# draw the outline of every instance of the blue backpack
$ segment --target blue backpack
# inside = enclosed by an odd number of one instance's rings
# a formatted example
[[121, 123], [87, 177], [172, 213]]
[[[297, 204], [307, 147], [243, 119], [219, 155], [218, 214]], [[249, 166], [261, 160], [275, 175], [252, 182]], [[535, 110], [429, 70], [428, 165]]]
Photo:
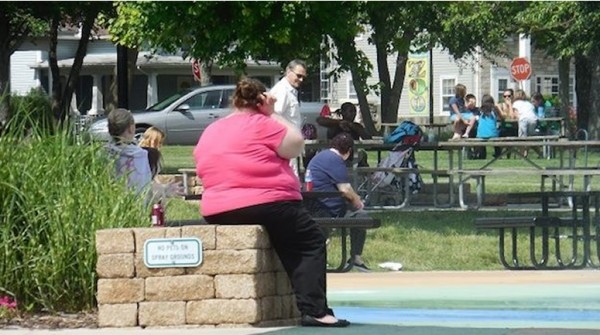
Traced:
[[417, 144], [421, 141], [422, 131], [418, 125], [410, 121], [406, 120], [402, 121], [394, 131], [384, 138], [384, 143], [389, 144], [397, 143], [408, 144], [412, 145]]

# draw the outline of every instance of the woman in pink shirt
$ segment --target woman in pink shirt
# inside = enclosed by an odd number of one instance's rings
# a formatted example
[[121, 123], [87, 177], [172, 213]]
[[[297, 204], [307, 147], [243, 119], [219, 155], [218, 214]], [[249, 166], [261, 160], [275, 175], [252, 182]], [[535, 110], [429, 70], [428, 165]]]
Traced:
[[206, 221], [211, 224], [262, 224], [269, 234], [272, 243], [291, 281], [302, 318], [302, 326], [343, 327], [350, 325], [348, 321], [335, 318], [332, 311], [328, 308], [326, 296], [326, 259], [325, 238], [322, 231], [303, 206], [299, 182], [288, 162], [300, 155], [304, 146], [303, 136], [296, 127], [279, 115], [273, 113], [275, 99], [267, 93], [264, 85], [258, 80], [245, 78], [238, 83], [233, 98], [233, 110], [230, 115], [211, 124], [203, 133], [194, 151], [197, 175], [201, 178], [204, 188], [201, 211]]

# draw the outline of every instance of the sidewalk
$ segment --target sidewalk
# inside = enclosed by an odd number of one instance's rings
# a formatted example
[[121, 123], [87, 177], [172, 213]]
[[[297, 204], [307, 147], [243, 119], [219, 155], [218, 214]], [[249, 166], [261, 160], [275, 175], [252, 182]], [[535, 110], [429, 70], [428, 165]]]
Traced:
[[[585, 335], [598, 334], [600, 329], [600, 270], [587, 270], [541, 271], [404, 272], [328, 274], [328, 297], [338, 316], [349, 319], [354, 324], [345, 329], [327, 329], [328, 334], [361, 335], [368, 332], [374, 335], [497, 335], [546, 334]], [[297, 335], [322, 334], [324, 329], [293, 327], [289, 328], [206, 328], [154, 329], [128, 328], [43, 330], [1, 329], [0, 333], [10, 335], [187, 335], [244, 335], [259, 334], [282, 335]]]

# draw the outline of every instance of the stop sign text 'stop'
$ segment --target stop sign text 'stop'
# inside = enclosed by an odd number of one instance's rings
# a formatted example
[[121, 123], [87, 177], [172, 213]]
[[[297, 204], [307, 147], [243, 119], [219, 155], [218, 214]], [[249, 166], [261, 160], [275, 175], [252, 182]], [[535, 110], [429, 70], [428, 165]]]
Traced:
[[520, 57], [514, 59], [511, 64], [510, 69], [511, 67], [511, 75], [515, 81], [523, 81], [529, 79], [531, 75], [532, 71], [531, 66], [529, 62], [526, 58]]

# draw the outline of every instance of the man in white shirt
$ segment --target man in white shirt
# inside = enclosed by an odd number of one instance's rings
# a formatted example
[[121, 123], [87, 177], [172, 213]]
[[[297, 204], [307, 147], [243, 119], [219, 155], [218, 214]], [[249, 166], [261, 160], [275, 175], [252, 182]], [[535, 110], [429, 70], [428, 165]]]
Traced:
[[[289, 62], [286, 68], [286, 72], [283, 78], [278, 83], [274, 85], [270, 91], [271, 95], [275, 96], [276, 100], [274, 108], [275, 113], [279, 114], [296, 126], [298, 129], [302, 129], [302, 117], [300, 113], [300, 102], [298, 94], [298, 89], [306, 77], [307, 75], [306, 64], [301, 60], [296, 59]], [[298, 177], [298, 161], [295, 159], [291, 159], [290, 164]]]

